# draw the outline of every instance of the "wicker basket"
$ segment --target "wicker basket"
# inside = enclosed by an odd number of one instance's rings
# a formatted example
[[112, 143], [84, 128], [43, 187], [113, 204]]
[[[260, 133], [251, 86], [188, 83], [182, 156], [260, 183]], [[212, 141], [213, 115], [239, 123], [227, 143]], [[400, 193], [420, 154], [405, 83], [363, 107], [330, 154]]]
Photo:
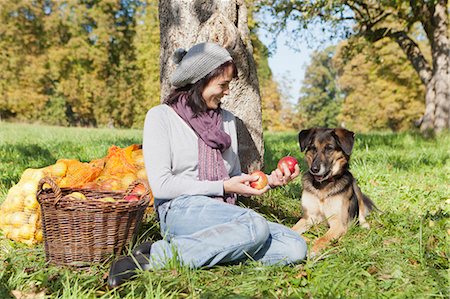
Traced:
[[[149, 191], [142, 195], [130, 193], [137, 185], [143, 184], [148, 191], [148, 185], [142, 181], [137, 181], [131, 184], [126, 192], [105, 192], [91, 189], [59, 188], [51, 178], [43, 178], [39, 183], [37, 197], [41, 207], [43, 232], [46, 260], [53, 264], [79, 267], [88, 266], [94, 262], [101, 262], [115, 254], [119, 254], [128, 243], [135, 236], [149, 202]], [[71, 192], [79, 192], [85, 195], [86, 199], [81, 199], [70, 196]], [[128, 201], [123, 198], [128, 195], [138, 195], [140, 200]], [[107, 197], [112, 197], [116, 201], [110, 202], [101, 199]], [[42, 188], [46, 184], [50, 185], [49, 189]]]

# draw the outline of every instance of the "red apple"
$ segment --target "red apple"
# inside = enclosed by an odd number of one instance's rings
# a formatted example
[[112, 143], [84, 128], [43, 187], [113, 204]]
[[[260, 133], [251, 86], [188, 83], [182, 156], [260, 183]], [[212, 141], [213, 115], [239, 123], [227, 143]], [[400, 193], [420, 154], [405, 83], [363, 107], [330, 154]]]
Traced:
[[255, 171], [251, 173], [251, 176], [258, 176], [258, 180], [251, 182], [250, 185], [251, 187], [259, 190], [264, 188], [268, 183], [268, 179], [266, 175], [261, 171]]
[[135, 195], [126, 195], [124, 199], [128, 201], [138, 201], [139, 199], [139, 197]]
[[146, 193], [147, 190], [146, 189], [144, 185], [140, 184], [138, 185], [137, 186], [133, 188], [132, 193], [142, 194]]
[[291, 173], [291, 174], [295, 172], [295, 165], [299, 164], [295, 157], [290, 156], [286, 156], [282, 158], [278, 161], [277, 168], [281, 170], [283, 173], [283, 164], [285, 164], [288, 168]]

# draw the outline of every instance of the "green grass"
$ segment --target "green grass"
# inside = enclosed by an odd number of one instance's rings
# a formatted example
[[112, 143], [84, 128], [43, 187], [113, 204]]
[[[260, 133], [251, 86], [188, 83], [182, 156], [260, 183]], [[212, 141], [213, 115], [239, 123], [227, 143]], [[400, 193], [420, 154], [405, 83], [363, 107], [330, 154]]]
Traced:
[[[371, 226], [369, 232], [354, 225], [345, 236], [324, 253], [321, 259], [310, 259], [300, 265], [283, 267], [264, 267], [255, 262], [232, 266], [219, 266], [209, 269], [191, 270], [174, 264], [167, 269], [154, 272], [144, 272], [135, 280], [114, 291], [107, 291], [104, 278], [110, 264], [93, 265], [89, 270], [76, 270], [47, 265], [42, 244], [30, 247], [7, 240], [0, 236], [0, 298], [13, 298], [12, 290], [28, 293], [45, 293], [48, 298], [270, 298], [304, 298], [418, 298], [449, 297], [449, 263], [450, 135], [446, 133], [434, 139], [425, 139], [415, 133], [375, 133], [357, 136], [351, 163], [351, 168], [363, 191], [372, 198], [382, 212], [372, 214], [368, 219]], [[38, 168], [53, 164], [58, 158], [74, 158], [87, 161], [104, 156], [109, 146], [115, 144], [122, 147], [135, 143], [141, 143], [141, 130], [122, 130], [67, 128], [0, 123], [0, 203], [4, 200], [9, 188], [17, 182], [25, 168]], [[299, 178], [286, 187], [273, 190], [263, 197], [243, 200], [241, 204], [255, 209], [267, 218], [291, 226], [301, 217], [300, 200], [301, 186]], [[265, 154], [266, 172], [274, 168], [279, 158], [289, 154], [301, 159], [295, 133], [265, 134]], [[141, 229], [141, 240], [161, 238], [153, 216], [149, 216]], [[305, 235], [312, 240], [326, 231], [325, 227], [317, 226]]]

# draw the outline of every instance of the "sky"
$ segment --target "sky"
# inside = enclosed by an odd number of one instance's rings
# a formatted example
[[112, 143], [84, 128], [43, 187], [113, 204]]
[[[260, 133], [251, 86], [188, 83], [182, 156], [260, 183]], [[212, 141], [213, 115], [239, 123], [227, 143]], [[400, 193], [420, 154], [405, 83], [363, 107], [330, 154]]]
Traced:
[[[310, 61], [310, 57], [313, 51], [306, 43], [296, 45], [297, 50], [295, 50], [286, 44], [289, 42], [289, 37], [286, 32], [282, 32], [276, 41], [276, 49], [269, 58], [269, 65], [272, 71], [274, 78], [279, 84], [288, 99], [291, 103], [296, 104], [300, 95], [300, 91], [306, 68]], [[268, 37], [261, 33], [259, 35], [260, 40], [268, 47], [273, 42], [273, 37]]]
[[[321, 29], [311, 24], [307, 31], [303, 35], [302, 40], [295, 40], [290, 32], [294, 29], [295, 23], [287, 21], [287, 30], [282, 31], [276, 40], [276, 49], [269, 58], [269, 65], [272, 71], [274, 78], [278, 83], [284, 96], [293, 104], [297, 104], [305, 72], [310, 62], [312, 53], [316, 50], [323, 50], [329, 45], [338, 43], [339, 39], [327, 39], [322, 37], [326, 36]], [[258, 34], [259, 39], [268, 47], [274, 40], [274, 36], [260, 28]]]

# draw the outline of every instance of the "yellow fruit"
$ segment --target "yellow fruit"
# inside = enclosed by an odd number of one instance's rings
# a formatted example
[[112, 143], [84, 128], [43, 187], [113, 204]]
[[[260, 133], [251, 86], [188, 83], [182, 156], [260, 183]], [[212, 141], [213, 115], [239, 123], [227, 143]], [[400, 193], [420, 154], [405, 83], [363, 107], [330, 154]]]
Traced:
[[7, 237], [7, 236], [10, 232], [11, 230], [11, 226], [10, 226], [6, 224], [4, 225], [2, 225], [1, 230], [2, 228], [3, 235]]
[[25, 182], [23, 181], [29, 182], [33, 182], [37, 184], [41, 178], [43, 178], [45, 175], [44, 171], [41, 169], [26, 169], [22, 175], [21, 178], [21, 182]]
[[30, 246], [31, 245], [35, 244], [35, 243], [34, 239], [32, 239], [26, 240], [22, 239], [19, 241], [25, 244]]
[[21, 196], [14, 196], [8, 195], [2, 206], [2, 210], [5, 212], [8, 212], [19, 211], [23, 210], [23, 197]]
[[138, 151], [133, 151], [131, 155], [132, 159], [134, 164], [141, 166], [145, 165], [144, 164], [144, 159], [142, 150], [136, 150]]
[[29, 217], [28, 222], [28, 224], [33, 225], [33, 226], [37, 224], [36, 223], [38, 220], [38, 216], [37, 214], [33, 214]]
[[85, 195], [79, 192], [73, 192], [71, 193], [67, 196], [73, 197], [77, 199], [84, 200], [86, 199]]
[[24, 206], [25, 208], [30, 210], [34, 210], [38, 208], [39, 208], [39, 204], [36, 198], [36, 195], [34, 194], [28, 194], [24, 199]]
[[23, 225], [19, 230], [19, 237], [23, 239], [30, 239], [34, 237], [34, 230], [35, 232], [34, 226], [28, 225]]
[[68, 183], [70, 182], [69, 178], [65, 177], [63, 178], [59, 181], [58, 186], [62, 188], [65, 187], [69, 187], [70, 184]]
[[25, 213], [21, 212], [16, 212], [10, 215], [9, 223], [16, 227], [21, 227], [23, 224], [28, 223], [28, 218]]
[[45, 174], [43, 170], [41, 169], [36, 169], [33, 176], [33, 179], [36, 183], [44, 177], [45, 177]]
[[21, 180], [28, 180], [32, 179], [32, 178], [34, 174], [35, 169], [27, 168], [29, 169], [26, 169], [23, 173], [21, 177]]
[[1, 219], [2, 226], [7, 226], [11, 224], [10, 217], [11, 219], [11, 214], [6, 214], [2, 216]]
[[[112, 177], [109, 178], [100, 182], [99, 183], [99, 188], [102, 190], [109, 190], [107, 191], [114, 190], [112, 191], [120, 190], [122, 189], [121, 182], [119, 179]], [[125, 188], [127, 187], [126, 185]]]
[[20, 182], [19, 186], [24, 194], [32, 194], [37, 192], [37, 181], [36, 183], [31, 181], [26, 181], [21, 183]]
[[22, 191], [21, 187], [17, 184], [13, 186], [12, 186], [9, 191], [8, 193], [8, 197], [11, 196], [17, 197], [21, 197], [22, 195]]
[[147, 180], [147, 176], [146, 173], [145, 168], [140, 169], [137, 173], [137, 177], [141, 179]]
[[104, 202], [115, 202], [116, 200], [112, 197], [106, 197], [99, 199]]
[[66, 174], [67, 170], [67, 166], [65, 163], [61, 162], [57, 162], [56, 164], [49, 166], [46, 168], [45, 169], [46, 172], [51, 175], [59, 177], [63, 177]]
[[0, 229], [1, 229], [7, 225], [8, 223], [7, 218], [6, 216], [8, 215], [2, 215], [4, 216], [0, 217]]
[[122, 186], [126, 188], [137, 179], [136, 175], [132, 174], [126, 174], [121, 178], [121, 182]]
[[42, 190], [51, 189], [51, 186], [49, 184], [45, 183], [42, 185], [42, 189], [44, 189]]
[[10, 228], [10, 229], [8, 233], [7, 235], [6, 233], [6, 237], [15, 241], [20, 241], [19, 232], [19, 230], [14, 228]]
[[42, 242], [43, 240], [43, 234], [42, 230], [38, 229], [37, 231], [36, 229], [35, 238], [37, 242]]
[[5, 203], [10, 206], [10, 210], [13, 211], [20, 211], [23, 209], [24, 205], [24, 198], [22, 197], [10, 197], [12, 198], [8, 198], [8, 202]]

